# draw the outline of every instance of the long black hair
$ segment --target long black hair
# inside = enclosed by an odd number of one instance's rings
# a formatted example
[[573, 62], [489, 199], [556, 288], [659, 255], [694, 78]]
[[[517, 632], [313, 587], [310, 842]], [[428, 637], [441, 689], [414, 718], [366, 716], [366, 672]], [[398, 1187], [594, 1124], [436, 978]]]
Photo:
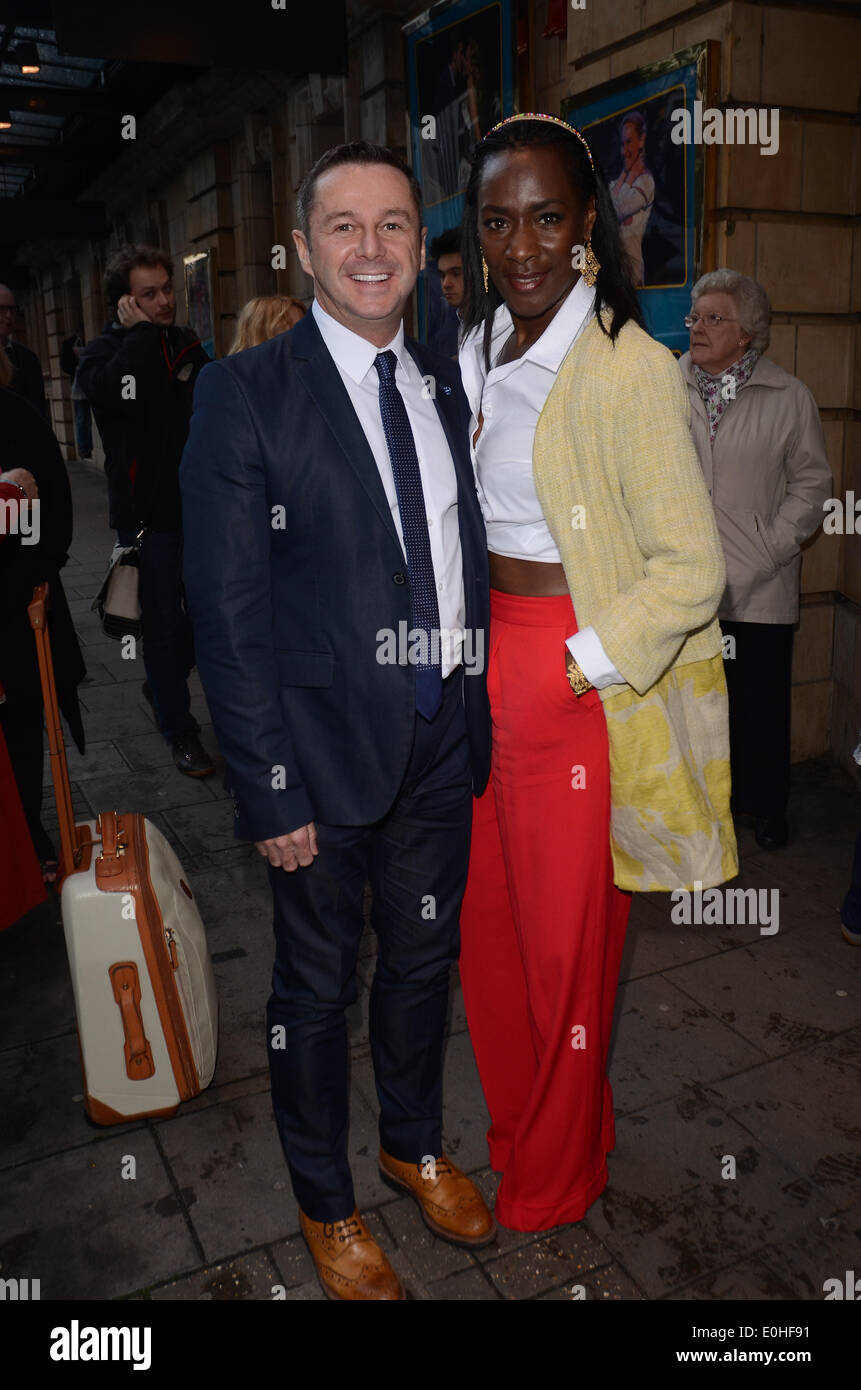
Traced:
[[[490, 367], [490, 347], [494, 314], [503, 300], [490, 278], [484, 292], [478, 221], [479, 188], [485, 163], [493, 155], [509, 149], [550, 145], [559, 146], [573, 186], [585, 206], [593, 196], [597, 214], [590, 241], [600, 265], [596, 283], [596, 311], [600, 328], [614, 340], [625, 323], [632, 320], [643, 328], [643, 318], [636, 292], [629, 260], [621, 245], [617, 215], [606, 182], [597, 165], [593, 174], [584, 144], [578, 135], [551, 121], [520, 119], [491, 132], [475, 147], [465, 199], [461, 249], [464, 279], [464, 301], [462, 315], [465, 333], [484, 322], [484, 353], [486, 365]], [[599, 315], [605, 305], [613, 312], [609, 331]]]

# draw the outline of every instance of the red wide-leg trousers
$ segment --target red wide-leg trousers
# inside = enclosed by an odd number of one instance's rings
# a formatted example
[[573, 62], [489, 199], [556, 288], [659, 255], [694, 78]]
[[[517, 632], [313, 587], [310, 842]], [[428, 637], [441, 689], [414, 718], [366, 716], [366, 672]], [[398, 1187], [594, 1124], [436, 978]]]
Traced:
[[491, 1121], [488, 1137], [491, 1167], [502, 1173], [495, 1213], [502, 1226], [530, 1232], [580, 1220], [607, 1183], [606, 1155], [615, 1142], [612, 1094], [606, 1071], [616, 989], [631, 896], [614, 888], [609, 838], [610, 790], [606, 721], [597, 691], [576, 698], [565, 677], [565, 639], [578, 629], [569, 597], [520, 597], [492, 590], [488, 684], [493, 726], [493, 756], [490, 786], [475, 802], [469, 875], [461, 916], [461, 976], [469, 1028]]

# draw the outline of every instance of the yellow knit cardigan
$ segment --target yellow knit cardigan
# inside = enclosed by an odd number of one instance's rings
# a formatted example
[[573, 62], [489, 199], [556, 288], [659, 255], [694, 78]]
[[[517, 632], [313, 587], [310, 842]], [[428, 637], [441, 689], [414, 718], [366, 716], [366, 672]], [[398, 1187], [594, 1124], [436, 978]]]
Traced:
[[715, 886], [738, 873], [736, 843], [729, 806], [730, 784], [727, 694], [716, 611], [726, 582], [723, 552], [691, 434], [688, 393], [673, 354], [630, 321], [612, 344], [594, 317], [569, 350], [541, 414], [533, 443], [533, 474], [542, 510], [561, 556], [580, 629], [593, 625], [608, 655], [627, 682], [600, 690], [608, 727], [611, 781], [611, 843], [617, 887], [633, 891]]

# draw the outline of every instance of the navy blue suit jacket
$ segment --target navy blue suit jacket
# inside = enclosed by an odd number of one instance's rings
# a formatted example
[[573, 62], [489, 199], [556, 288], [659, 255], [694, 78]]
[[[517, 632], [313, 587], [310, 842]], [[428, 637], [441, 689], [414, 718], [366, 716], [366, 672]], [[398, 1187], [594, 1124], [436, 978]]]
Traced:
[[[184, 577], [199, 669], [234, 797], [238, 837], [257, 840], [281, 835], [314, 819], [326, 824], [369, 825], [386, 815], [396, 798], [410, 757], [415, 719], [415, 666], [379, 663], [377, 632], [410, 622], [410, 600], [404, 558], [374, 457], [339, 373], [310, 312], [293, 329], [261, 345], [204, 367], [197, 382], [191, 427], [180, 470], [185, 542]], [[423, 374], [435, 377], [435, 403], [456, 467], [467, 628], [480, 632], [486, 658], [489, 598], [486, 540], [469, 457], [469, 411], [456, 364], [407, 339], [407, 347]], [[464, 693], [475, 793], [483, 791], [489, 772], [490, 726], [485, 673], [464, 675]]]

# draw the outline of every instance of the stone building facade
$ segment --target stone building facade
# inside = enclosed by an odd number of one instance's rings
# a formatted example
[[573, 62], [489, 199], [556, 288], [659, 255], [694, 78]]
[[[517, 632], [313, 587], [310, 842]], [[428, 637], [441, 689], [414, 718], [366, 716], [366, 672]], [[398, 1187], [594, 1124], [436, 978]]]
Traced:
[[[588, 0], [567, 12], [567, 37], [544, 38], [549, 0], [520, 0], [520, 33], [528, 35], [528, 50], [518, 59], [519, 108], [558, 112], [562, 99], [707, 39], [719, 45], [718, 103], [780, 108], [780, 151], [767, 159], [751, 146], [719, 146], [712, 242], [714, 265], [729, 265], [762, 281], [775, 308], [769, 356], [809, 385], [820, 407], [837, 498], [861, 497], [861, 256], [857, 6], [837, 0]], [[310, 286], [292, 250], [295, 192], [303, 172], [326, 147], [359, 136], [407, 150], [403, 23], [421, 11], [422, 5], [355, 3], [350, 6], [349, 74], [346, 78], [210, 71], [189, 85], [173, 87], [139, 122], [135, 141], [83, 196], [104, 204], [115, 235], [102, 243], [40, 243], [21, 251], [33, 277], [24, 305], [28, 339], [49, 371], [54, 427], [66, 453], [72, 457], [74, 438], [68, 383], [58, 367], [61, 342], [82, 320], [87, 338], [98, 332], [106, 315], [100, 281], [106, 258], [121, 239], [156, 241], [175, 256], [180, 297], [182, 256], [200, 249], [214, 253], [217, 351], [227, 352], [237, 312], [252, 295], [280, 291], [308, 300]], [[793, 758], [806, 758], [832, 749], [846, 767], [861, 724], [861, 542], [856, 534], [820, 534], [806, 548], [802, 572], [802, 614], [796, 641], [793, 686]], [[273, 266], [273, 247], [285, 247], [284, 266]]]
[[[778, 107], [780, 114], [779, 153], [764, 158], [754, 146], [717, 145], [714, 265], [730, 267], [760, 280], [772, 300], [773, 320], [768, 356], [808, 385], [819, 405], [837, 499], [861, 498], [861, 126], [859, 119], [858, 56], [861, 34], [855, 5], [813, 0], [808, 3], [691, 3], [687, 0], [617, 0], [604, 4], [587, 1], [584, 9], [569, 12], [567, 40], [535, 45], [537, 109], [556, 111], [564, 98], [709, 39], [719, 44], [719, 102], [734, 107]], [[861, 737], [861, 534], [819, 532], [805, 548], [802, 569], [802, 608], [793, 666], [793, 759], [800, 760], [831, 749], [861, 779], [849, 756]], [[541, 3], [535, 28], [541, 33]]]

